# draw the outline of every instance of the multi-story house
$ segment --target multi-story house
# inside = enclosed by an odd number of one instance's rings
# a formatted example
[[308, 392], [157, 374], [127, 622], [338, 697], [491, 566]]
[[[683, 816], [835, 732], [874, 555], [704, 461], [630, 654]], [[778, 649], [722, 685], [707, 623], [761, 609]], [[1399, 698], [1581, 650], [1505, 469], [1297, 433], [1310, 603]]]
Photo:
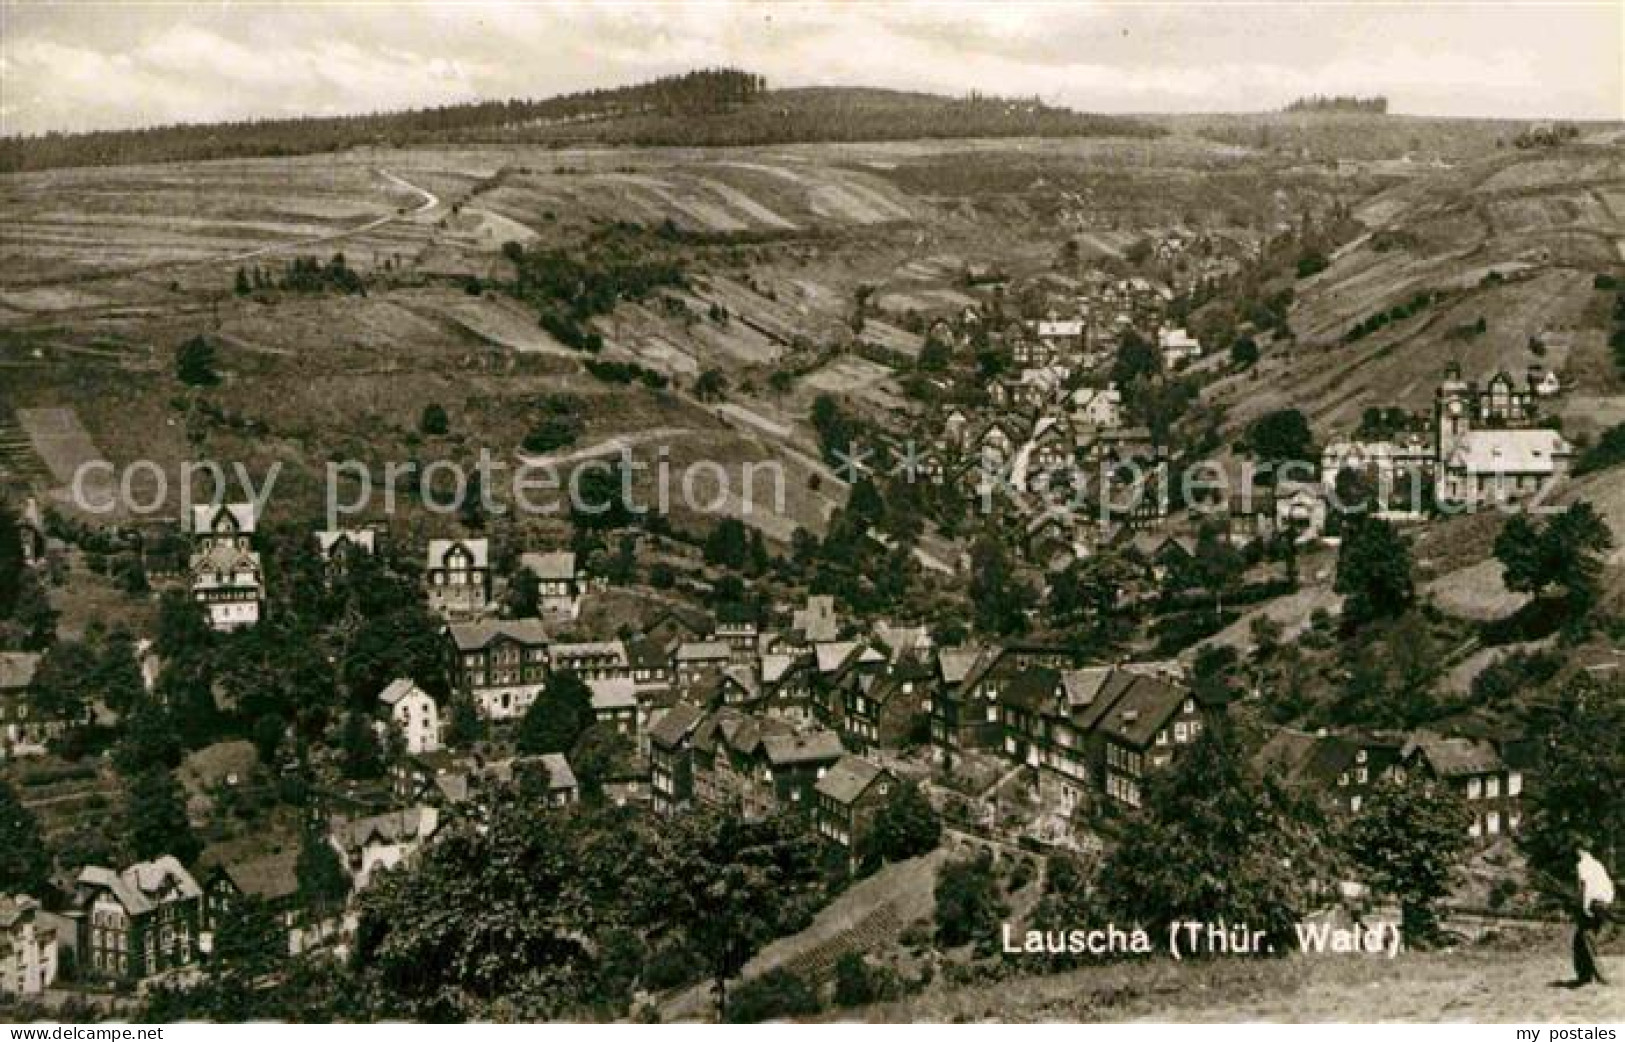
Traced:
[[57, 976], [59, 939], [55, 926], [43, 921], [40, 901], [25, 895], [0, 895], [0, 994], [22, 997], [40, 995], [55, 982]]
[[690, 641], [679, 644], [674, 653], [672, 671], [679, 689], [683, 691], [695, 690], [713, 683], [732, 664], [733, 650], [726, 642], [713, 640], [709, 641]]
[[347, 573], [358, 557], [371, 556], [376, 552], [377, 531], [371, 528], [335, 529], [318, 530], [315, 534], [319, 554], [323, 561], [326, 574], [330, 580]]
[[760, 677], [762, 711], [768, 715], [800, 723], [811, 723], [815, 717], [813, 690], [814, 656], [804, 653], [789, 653], [775, 652], [763, 656]]
[[137, 981], [196, 963], [202, 922], [202, 893], [197, 883], [175, 857], [167, 856], [150, 861], [136, 863], [119, 872], [95, 865], [82, 868], [75, 884], [74, 907], [79, 919], [79, 973], [94, 979]]
[[592, 698], [592, 706], [595, 722], [606, 726], [630, 739], [637, 745], [640, 741], [640, 725], [639, 702], [634, 682], [628, 677], [593, 679], [587, 682]]
[[731, 662], [736, 665], [755, 666], [757, 659], [760, 628], [755, 616], [744, 609], [728, 608], [718, 612], [718, 620], [713, 639], [729, 645], [731, 653]]
[[1446, 785], [1455, 790], [1470, 812], [1469, 834], [1475, 839], [1491, 839], [1502, 834], [1515, 834], [1521, 830], [1524, 780], [1522, 771], [1510, 767], [1495, 747], [1488, 741], [1463, 737], [1445, 737], [1419, 731], [1401, 751], [1401, 765], [1406, 777], [1413, 777]]
[[376, 872], [392, 868], [412, 858], [438, 829], [439, 811], [434, 806], [416, 806], [410, 808], [352, 820], [336, 819], [330, 824], [329, 843], [338, 854], [342, 865], [352, 881], [354, 891], [364, 890]]
[[1321, 794], [1335, 810], [1358, 814], [1376, 785], [1399, 774], [1404, 740], [1399, 736], [1390, 734], [1353, 732], [1309, 733], [1281, 727], [1260, 748], [1256, 760], [1261, 769], [1291, 785], [1308, 787]]
[[429, 542], [424, 580], [430, 610], [449, 620], [474, 618], [486, 610], [490, 597], [489, 541], [484, 538], [465, 539], [433, 539]]
[[259, 621], [264, 596], [263, 571], [259, 554], [251, 548], [257, 520], [253, 503], [194, 505], [189, 522], [192, 550], [188, 571], [192, 595], [204, 608], [212, 628], [223, 631], [254, 625]]
[[576, 554], [571, 551], [521, 554], [520, 566], [531, 572], [537, 579], [539, 608], [544, 615], [555, 615], [574, 620], [579, 614], [581, 599], [584, 589], [583, 575], [578, 568]]
[[396, 678], [379, 695], [387, 721], [397, 729], [404, 739], [407, 753], [414, 754], [432, 752], [440, 747], [440, 722], [438, 706], [434, 699], [408, 678]]
[[933, 704], [932, 687], [935, 673], [929, 664], [912, 656], [903, 656], [882, 670], [870, 672], [855, 672], [842, 689], [844, 708], [841, 717], [842, 733], [851, 745], [860, 750], [876, 747], [899, 748], [926, 732]]
[[769, 815], [777, 811], [789, 809], [811, 814], [815, 804], [814, 789], [819, 780], [846, 754], [838, 735], [828, 730], [812, 729], [764, 735], [761, 741], [761, 785], [748, 792], [745, 807], [747, 817]]
[[539, 618], [453, 623], [446, 627], [454, 661], [452, 673], [459, 691], [473, 699], [477, 709], [489, 719], [508, 719], [522, 715], [545, 687], [549, 673], [548, 655], [550, 639]]
[[[44, 754], [49, 741], [63, 734], [76, 721], [41, 712], [29, 694], [43, 655], [36, 652], [0, 652], [0, 757], [6, 758]], [[86, 720], [91, 711], [87, 707]]]
[[690, 704], [679, 702], [663, 712], [651, 723], [649, 750], [653, 809], [658, 813], [670, 813], [690, 804], [694, 797], [693, 744], [694, 734], [706, 717], [704, 711]]
[[550, 647], [549, 662], [553, 671], [572, 671], [585, 681], [614, 680], [631, 680], [631, 671], [625, 644], [621, 640], [556, 643]]
[[394, 769], [394, 792], [399, 799], [438, 806], [470, 805], [488, 809], [493, 794], [506, 787], [532, 785], [545, 773], [547, 788], [547, 802], [553, 806], [565, 806], [579, 801], [579, 784], [564, 754], [554, 753], [489, 760], [475, 753], [455, 753], [443, 750], [408, 758]]
[[1143, 803], [1144, 782], [1151, 772], [1170, 764], [1181, 748], [1195, 742], [1205, 724], [1205, 711], [1189, 690], [1156, 677], [1136, 675], [1089, 731], [1098, 737], [1104, 771], [1102, 788], [1108, 798], [1133, 809]]
[[297, 866], [300, 850], [293, 844], [274, 852], [239, 850], [232, 845], [223, 844], [205, 849], [200, 859], [203, 897], [202, 922], [205, 944], [210, 951], [218, 951], [222, 940], [218, 933], [231, 907], [245, 897], [260, 901], [287, 935], [288, 953], [293, 954], [297, 947], [297, 934], [304, 920], [302, 903], [300, 899]]
[[849, 870], [854, 870], [862, 858], [875, 818], [899, 785], [895, 775], [885, 768], [859, 756], [846, 755], [827, 770], [814, 787], [816, 802], [814, 818], [816, 830], [824, 839], [842, 848], [847, 854]]

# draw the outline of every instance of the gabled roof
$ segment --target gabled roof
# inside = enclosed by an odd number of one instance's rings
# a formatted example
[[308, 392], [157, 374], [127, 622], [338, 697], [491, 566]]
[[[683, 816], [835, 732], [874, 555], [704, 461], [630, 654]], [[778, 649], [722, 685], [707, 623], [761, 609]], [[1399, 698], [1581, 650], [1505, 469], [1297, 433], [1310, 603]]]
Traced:
[[553, 644], [550, 651], [551, 656], [555, 663], [564, 659], [610, 657], [619, 665], [627, 665], [627, 653], [623, 641], [609, 641], [563, 642]]
[[350, 820], [336, 819], [332, 826], [332, 837], [344, 851], [356, 851], [373, 842], [396, 843], [425, 840], [434, 833], [438, 825], [438, 812], [430, 806], [418, 806], [383, 814]]
[[857, 641], [821, 642], [815, 646], [815, 661], [818, 672], [824, 674], [836, 672], [856, 653], [860, 645]]
[[267, 900], [285, 899], [297, 893], [299, 886], [297, 872], [299, 852], [296, 848], [247, 860], [224, 862], [221, 867], [236, 889], [243, 894]]
[[649, 735], [652, 743], [666, 749], [675, 749], [692, 736], [705, 718], [705, 711], [687, 703], [679, 702], [660, 715], [649, 728]]
[[231, 503], [194, 505], [191, 512], [189, 533], [193, 535], [208, 535], [214, 533], [217, 525], [224, 520], [229, 521], [236, 531], [242, 534], [252, 534], [255, 530], [257, 516], [253, 502], [241, 503]]
[[637, 708], [638, 703], [635, 684], [630, 678], [612, 678], [587, 681], [591, 694], [592, 708], [596, 711], [612, 711]]
[[1421, 731], [1403, 749], [1402, 758], [1408, 760], [1419, 754], [1424, 757], [1435, 773], [1442, 778], [1447, 778], [1495, 772], [1505, 769], [1505, 763], [1492, 744], [1485, 741], [1461, 737], [1444, 737]]
[[459, 651], [470, 651], [483, 649], [499, 638], [506, 638], [525, 645], [547, 645], [550, 639], [540, 619], [531, 618], [510, 620], [488, 620], [448, 624], [447, 630]]
[[520, 565], [542, 581], [574, 581], [577, 573], [575, 552], [569, 551], [523, 553], [520, 558]]
[[822, 762], [835, 763], [845, 752], [838, 735], [824, 729], [798, 733], [770, 735], [763, 737], [762, 744], [768, 762], [775, 766], [787, 766]]
[[403, 700], [416, 694], [431, 698], [409, 678], [397, 678], [388, 685], [379, 695], [380, 701], [390, 706], [394, 706]]
[[731, 682], [741, 688], [745, 693], [748, 699], [754, 699], [760, 695], [761, 685], [753, 668], [743, 665], [734, 665], [726, 668], [723, 673], [723, 679], [725, 683]]
[[12, 691], [24, 689], [32, 683], [43, 656], [38, 652], [0, 652], [0, 691]]
[[660, 643], [648, 635], [640, 635], [624, 642], [628, 664], [631, 668], [643, 670], [656, 670], [665, 669], [669, 664], [669, 657]]
[[194, 578], [194, 588], [203, 588], [218, 584], [215, 577], [223, 573], [229, 586], [233, 574], [242, 571], [251, 571], [257, 577], [261, 572], [261, 558], [257, 552], [238, 548], [232, 545], [218, 544], [205, 551], [192, 555], [189, 561], [189, 568]]
[[85, 866], [77, 877], [79, 885], [108, 890], [131, 915], [146, 913], [165, 903], [194, 899], [200, 896], [201, 891], [195, 880], [175, 857], [167, 855], [150, 861], [136, 863], [120, 872], [98, 866]]
[[315, 534], [322, 556], [330, 556], [335, 546], [342, 540], [353, 546], [361, 547], [370, 553], [375, 549], [376, 531], [370, 528], [359, 529], [338, 529], [318, 530]]
[[1112, 667], [1098, 666], [1076, 669], [1061, 670], [1060, 677], [1062, 690], [1069, 710], [1076, 710], [1093, 704], [1107, 685], [1113, 671]]
[[884, 768], [864, 758], [854, 755], [845, 755], [830, 768], [815, 786], [815, 791], [844, 805], [850, 805], [858, 800], [876, 779], [886, 772]]
[[732, 651], [731, 646], [723, 641], [691, 641], [680, 644], [676, 649], [675, 658], [678, 663], [711, 661], [730, 658]]
[[769, 653], [762, 656], [761, 665], [762, 683], [767, 684], [775, 684], [781, 682], [795, 670], [806, 666], [810, 660], [805, 655], [784, 653]]
[[1097, 726], [1101, 733], [1137, 747], [1147, 747], [1168, 720], [1177, 714], [1189, 693], [1155, 678], [1143, 676], [1134, 676], [1123, 695], [1100, 720]]
[[1032, 712], [1041, 712], [1050, 705], [1060, 684], [1060, 674], [1056, 670], [1042, 666], [1034, 666], [1018, 673], [1000, 695], [1000, 702]]
[[470, 556], [470, 565], [474, 568], [487, 568], [489, 561], [489, 540], [483, 537], [458, 540], [448, 539], [431, 539], [428, 544], [427, 559], [429, 568], [443, 567], [447, 556], [456, 546], [466, 550]]
[[937, 654], [938, 671], [943, 681], [948, 684], [958, 684], [970, 674], [984, 654], [984, 649], [975, 647], [943, 648]]

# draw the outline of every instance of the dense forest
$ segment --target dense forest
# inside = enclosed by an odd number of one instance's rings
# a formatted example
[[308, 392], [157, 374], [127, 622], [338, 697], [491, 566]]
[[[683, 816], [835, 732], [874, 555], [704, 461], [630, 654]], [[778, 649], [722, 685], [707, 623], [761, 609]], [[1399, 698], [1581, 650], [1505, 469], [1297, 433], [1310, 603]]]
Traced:
[[1354, 96], [1327, 96], [1316, 95], [1296, 99], [1283, 110], [1290, 113], [1343, 112], [1347, 113], [1386, 114], [1388, 110], [1388, 98], [1381, 96], [1364, 97]]
[[1161, 131], [1134, 120], [1079, 113], [1031, 99], [1006, 99], [977, 95], [960, 98], [867, 89], [800, 89], [769, 91], [764, 77], [737, 69], [707, 69], [620, 88], [593, 90], [543, 100], [486, 101], [376, 114], [164, 126], [126, 130], [0, 138], [0, 173], [67, 167], [316, 154], [353, 147], [491, 143], [552, 145], [613, 144], [689, 146], [962, 137], [1154, 135]]

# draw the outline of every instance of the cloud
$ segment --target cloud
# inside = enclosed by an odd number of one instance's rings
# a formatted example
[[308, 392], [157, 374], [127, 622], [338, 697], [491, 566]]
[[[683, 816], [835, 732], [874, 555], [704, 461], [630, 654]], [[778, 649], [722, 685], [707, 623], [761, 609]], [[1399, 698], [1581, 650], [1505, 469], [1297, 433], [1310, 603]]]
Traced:
[[1300, 93], [1387, 93], [1400, 111], [1443, 114], [1621, 118], [1625, 38], [1620, 5], [1463, 7], [1449, 4], [1101, 4], [925, 2], [895, 3], [650, 3], [603, 4], [432, 4], [337, 6], [299, 3], [203, 6], [28, 5], [0, 7], [0, 131], [19, 133], [315, 113], [363, 112], [492, 97], [533, 97], [629, 82], [698, 66], [728, 64], [761, 72], [777, 85], [846, 83], [961, 93], [969, 90], [1028, 95], [1099, 111], [1238, 110], [1276, 107]]

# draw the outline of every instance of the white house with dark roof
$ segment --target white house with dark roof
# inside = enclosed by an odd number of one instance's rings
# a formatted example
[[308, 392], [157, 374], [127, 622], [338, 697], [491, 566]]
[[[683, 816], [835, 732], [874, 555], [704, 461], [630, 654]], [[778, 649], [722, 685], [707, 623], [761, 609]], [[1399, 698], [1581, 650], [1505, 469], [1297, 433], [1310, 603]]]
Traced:
[[387, 720], [397, 728], [405, 740], [407, 752], [411, 754], [431, 752], [441, 747], [438, 705], [432, 697], [409, 678], [396, 678], [378, 695]]
[[535, 576], [538, 582], [538, 602], [542, 615], [555, 615], [573, 619], [579, 615], [581, 596], [583, 592], [583, 576], [578, 567], [576, 554], [571, 551], [521, 554], [520, 565]]
[[212, 629], [223, 631], [254, 625], [259, 621], [264, 596], [262, 563], [259, 554], [251, 548], [257, 521], [254, 505], [250, 503], [195, 505], [188, 521], [188, 532], [192, 541], [192, 553], [189, 563], [190, 584], [194, 598], [203, 605]]
[[336, 819], [330, 824], [329, 843], [340, 856], [341, 863], [353, 881], [353, 890], [360, 891], [367, 886], [375, 872], [392, 868], [412, 858], [435, 833], [439, 824], [439, 811], [431, 806], [416, 806], [410, 808], [352, 820]]
[[15, 996], [39, 996], [56, 981], [58, 969], [58, 934], [55, 926], [41, 917], [42, 909], [39, 900], [25, 895], [0, 895], [0, 994]]
[[471, 618], [483, 614], [489, 602], [490, 587], [489, 540], [482, 538], [464, 539], [431, 539], [428, 548], [424, 582], [430, 610], [448, 619]]

